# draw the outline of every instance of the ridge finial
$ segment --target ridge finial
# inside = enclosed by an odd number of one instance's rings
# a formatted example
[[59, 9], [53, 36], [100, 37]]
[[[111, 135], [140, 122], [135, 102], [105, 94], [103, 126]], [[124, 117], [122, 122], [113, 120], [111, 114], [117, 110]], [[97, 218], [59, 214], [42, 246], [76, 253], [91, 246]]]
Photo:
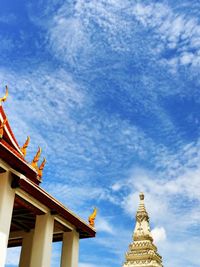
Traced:
[[26, 156], [26, 150], [28, 146], [30, 141], [30, 137], [28, 136], [25, 142], [21, 148], [20, 149], [24, 156], [25, 158]]
[[37, 171], [38, 169], [38, 165], [37, 164], [39, 160], [42, 150], [40, 147], [39, 147], [37, 152], [33, 159], [32, 163], [31, 161], [31, 166], [35, 168]]
[[44, 167], [46, 163], [46, 158], [44, 158], [41, 164], [38, 169], [38, 175], [40, 181], [42, 179], [42, 175]]
[[3, 102], [5, 102], [8, 96], [8, 87], [6, 84], [6, 91], [4, 96], [0, 98], [0, 104]]
[[95, 221], [97, 213], [97, 208], [95, 207], [92, 214], [89, 216], [88, 221], [90, 226], [94, 227], [95, 225]]

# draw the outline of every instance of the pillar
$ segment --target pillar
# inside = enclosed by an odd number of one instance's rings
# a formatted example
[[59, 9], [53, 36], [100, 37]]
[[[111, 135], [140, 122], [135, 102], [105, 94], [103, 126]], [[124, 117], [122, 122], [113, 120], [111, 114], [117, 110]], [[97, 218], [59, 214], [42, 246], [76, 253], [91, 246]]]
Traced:
[[10, 172], [3, 172], [5, 173], [0, 173], [0, 266], [3, 267], [5, 266], [6, 259], [7, 247], [9, 235], [12, 216], [15, 194], [15, 190], [11, 188], [11, 184], [12, 178]]
[[50, 267], [52, 248], [53, 229], [54, 227], [54, 219], [52, 215], [48, 213], [49, 214], [41, 215], [37, 215], [34, 233], [32, 249], [30, 264], [30, 267]]
[[63, 235], [62, 255], [61, 258], [61, 267], [78, 267], [79, 249], [79, 233], [74, 230], [70, 232], [65, 232]]
[[26, 232], [23, 238], [21, 252], [20, 256], [20, 260], [19, 267], [25, 267], [30, 266], [30, 264], [32, 249], [33, 241], [34, 231], [31, 231], [27, 233]]

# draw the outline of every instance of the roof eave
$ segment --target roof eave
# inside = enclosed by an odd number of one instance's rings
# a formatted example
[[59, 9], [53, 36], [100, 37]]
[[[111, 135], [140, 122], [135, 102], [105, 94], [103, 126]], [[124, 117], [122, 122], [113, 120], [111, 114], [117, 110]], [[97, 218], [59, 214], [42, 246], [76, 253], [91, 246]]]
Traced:
[[64, 219], [65, 219], [70, 223], [76, 227], [77, 231], [81, 232], [80, 233], [80, 238], [88, 238], [95, 237], [96, 233], [95, 229], [87, 224], [65, 207], [59, 202], [50, 195], [44, 190], [40, 187], [25, 177], [21, 177], [16, 180], [14, 184], [26, 192], [46, 206], [48, 207], [51, 212], [60, 216]]

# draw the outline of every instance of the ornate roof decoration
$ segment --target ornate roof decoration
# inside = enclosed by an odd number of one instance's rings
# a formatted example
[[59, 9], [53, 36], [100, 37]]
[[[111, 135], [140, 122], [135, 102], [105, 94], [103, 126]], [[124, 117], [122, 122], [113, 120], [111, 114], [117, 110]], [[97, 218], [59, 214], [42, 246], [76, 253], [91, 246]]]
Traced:
[[38, 169], [38, 165], [37, 164], [40, 158], [40, 157], [42, 150], [39, 146], [38, 150], [31, 163], [31, 166], [35, 168], [37, 170]]
[[2, 121], [4, 122], [0, 122], [0, 138], [3, 138], [4, 131], [4, 127], [7, 121], [7, 118]]
[[40, 166], [38, 168], [38, 162], [40, 158], [42, 151], [43, 150], [39, 147], [37, 152], [33, 159], [32, 163], [31, 161], [31, 166], [37, 171], [38, 175], [37, 179], [40, 181], [41, 181], [42, 176], [42, 172], [46, 163], [46, 159], [44, 158]]
[[97, 213], [97, 209], [95, 206], [93, 213], [89, 216], [88, 221], [90, 226], [95, 227], [95, 221]]
[[[0, 138], [3, 138], [4, 130], [5, 124], [6, 126], [7, 118], [5, 118], [1, 121], [0, 122]], [[5, 102], [8, 96], [8, 88], [6, 85], [6, 92], [4, 96], [0, 98], [0, 104], [1, 106], [2, 102]]]
[[41, 182], [42, 174], [43, 170], [46, 163], [46, 158], [44, 158], [41, 164], [38, 169], [38, 177]]
[[[26, 154], [26, 150], [28, 146], [30, 141], [30, 137], [27, 137], [27, 139], [21, 149], [12, 131], [5, 113], [2, 104], [6, 101], [9, 94], [8, 92], [8, 88], [6, 85], [6, 91], [4, 96], [0, 98], [0, 147], [1, 157], [3, 160], [9, 158], [11, 163], [13, 164], [13, 168], [16, 168], [21, 171], [21, 173], [29, 177], [29, 179], [33, 181], [37, 184], [41, 183], [42, 172], [44, 168], [46, 162], [46, 158], [41, 164], [40, 167], [37, 166], [41, 152], [41, 148], [39, 148], [33, 160], [30, 164], [25, 160]], [[11, 160], [12, 157], [12, 162]]]
[[26, 150], [30, 142], [30, 137], [28, 136], [24, 144], [21, 148], [22, 149], [20, 149], [24, 156], [25, 158], [26, 156]]
[[4, 96], [0, 98], [0, 104], [3, 102], [5, 102], [8, 96], [8, 88], [6, 84], [6, 92]]
[[126, 254], [126, 260], [123, 266], [124, 267], [163, 267], [162, 262], [162, 258], [157, 252], [157, 248], [153, 243], [153, 239], [150, 228], [149, 221], [149, 217], [144, 204], [144, 194], [140, 192], [139, 198], [140, 196], [140, 201], [138, 209], [136, 215], [136, 223], [133, 235], [133, 241], [129, 246], [129, 250]]

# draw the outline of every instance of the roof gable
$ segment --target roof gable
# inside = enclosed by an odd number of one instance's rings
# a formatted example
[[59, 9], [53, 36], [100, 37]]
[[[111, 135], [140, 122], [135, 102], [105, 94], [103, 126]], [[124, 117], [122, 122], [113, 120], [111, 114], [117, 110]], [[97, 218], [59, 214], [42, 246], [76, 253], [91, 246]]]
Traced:
[[12, 131], [8, 120], [1, 104], [0, 105], [0, 121], [1, 123], [5, 122], [4, 130], [2, 139], [13, 148], [18, 155], [19, 156], [23, 157], [23, 153], [21, 151], [18, 143]]
[[19, 145], [15, 137], [11, 128], [7, 117], [5, 113], [1, 103], [0, 104], [0, 125], [4, 124], [3, 125], [2, 129], [2, 133], [0, 137], [0, 158], [1, 158], [13, 168], [17, 170], [24, 175], [37, 184], [41, 183], [40, 182], [37, 178], [38, 174], [36, 170], [26, 161], [23, 154], [20, 149]]

